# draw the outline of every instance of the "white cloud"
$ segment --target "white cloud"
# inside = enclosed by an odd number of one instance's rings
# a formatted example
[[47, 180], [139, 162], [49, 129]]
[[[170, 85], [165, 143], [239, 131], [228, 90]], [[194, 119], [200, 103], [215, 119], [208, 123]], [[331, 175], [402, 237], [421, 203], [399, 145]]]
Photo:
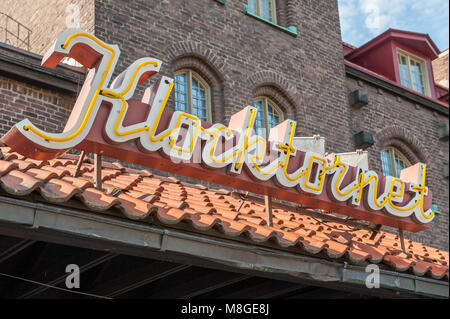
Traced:
[[361, 0], [359, 2], [361, 11], [365, 16], [365, 25], [372, 35], [376, 35], [384, 31], [389, 28], [399, 28], [403, 23], [401, 18], [406, 11], [407, 0]]
[[390, 28], [405, 30], [423, 33], [429, 33], [433, 40], [442, 48], [448, 48], [449, 0], [342, 0], [338, 0], [341, 23], [341, 29], [343, 40], [358, 46], [368, 41], [386, 30]]

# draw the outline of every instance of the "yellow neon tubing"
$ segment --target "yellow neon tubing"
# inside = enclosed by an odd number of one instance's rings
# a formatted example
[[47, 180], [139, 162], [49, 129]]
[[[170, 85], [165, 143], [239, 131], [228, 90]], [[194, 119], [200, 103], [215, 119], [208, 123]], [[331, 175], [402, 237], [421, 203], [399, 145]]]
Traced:
[[101, 88], [108, 73], [115, 55], [115, 50], [105, 44], [93, 36], [87, 33], [75, 33], [68, 37], [62, 48], [65, 49], [73, 38], [80, 36], [84, 36], [89, 38], [104, 48], [108, 50], [112, 53], [110, 60], [109, 60], [105, 71], [102, 76], [101, 80], [98, 87], [96, 89], [93, 97], [87, 111], [85, 116], [80, 126], [75, 133], [69, 136], [62, 138], [56, 138], [48, 136], [36, 130], [33, 126], [25, 125], [23, 129], [26, 130], [30, 130], [39, 136], [49, 141], [62, 142], [70, 140], [79, 135], [84, 128], [90, 115], [92, 111], [93, 106], [95, 103], [99, 94]]
[[194, 135], [191, 141], [190, 147], [187, 151], [181, 147], [176, 146], [176, 144], [174, 147], [175, 141], [175, 140], [171, 135], [170, 140], [170, 147], [182, 152], [191, 153], [193, 149], [194, 145], [194, 141], [195, 141], [198, 135], [199, 127], [201, 127], [201, 123], [199, 119], [196, 117], [192, 115], [186, 113], [182, 113], [179, 117], [176, 125], [172, 132], [179, 128], [182, 117], [184, 116], [191, 119], [195, 120], [195, 128]]
[[422, 166], [423, 173], [421, 186], [414, 186], [411, 188], [418, 190], [420, 193], [420, 201], [418, 201], [411, 207], [407, 209], [400, 207], [396, 206], [390, 202], [393, 208], [394, 208], [401, 211], [406, 211], [410, 210], [414, 208], [418, 205], [420, 204], [420, 211], [422, 215], [425, 219], [430, 219], [434, 216], [434, 212], [431, 213], [429, 217], [426, 216], [423, 207], [424, 196], [425, 188], [425, 183], [426, 171], [426, 167]]
[[238, 169], [239, 169], [242, 164], [242, 162], [241, 161], [244, 155], [245, 150], [248, 148], [248, 136], [252, 127], [255, 115], [255, 110], [252, 109], [251, 111], [251, 115], [250, 122], [248, 125], [247, 131], [244, 140], [244, 145], [242, 150], [238, 150], [239, 154], [238, 161], [235, 166], [237, 170]]
[[131, 79], [128, 84], [127, 88], [122, 92], [119, 94], [124, 95], [131, 89], [131, 88], [138, 71], [142, 67], [150, 64], [156, 67], [158, 66], [158, 63], [155, 61], [146, 61], [141, 63], [140, 63], [136, 69], [135, 70]]
[[386, 203], [390, 199], [393, 187], [391, 183], [391, 189], [389, 193], [380, 205], [378, 202], [378, 198], [376, 197], [378, 192], [378, 180], [377, 176], [372, 176], [365, 182], [363, 182], [364, 178], [364, 173], [360, 173], [358, 177], [358, 183], [353, 186], [350, 190], [344, 193], [340, 191], [338, 186], [339, 182], [348, 170], [346, 165], [343, 163], [338, 163], [337, 166], [344, 166], [344, 170], [342, 170], [335, 184], [335, 189], [337, 193], [341, 196], [345, 196], [349, 194], [358, 188], [360, 188], [358, 194], [357, 203], [361, 200], [363, 188], [371, 179], [375, 179], [374, 192], [374, 202], [377, 207], [382, 208]]
[[[289, 144], [286, 148], [286, 156], [285, 161], [283, 165], [283, 171], [286, 178], [291, 181], [295, 181], [305, 174], [306, 172], [307, 174], [307, 170], [302, 171], [299, 175], [294, 178], [290, 177], [287, 172], [288, 162], [289, 164], [289, 158], [291, 151], [291, 150], [295, 149], [292, 146], [292, 142], [294, 133], [295, 125], [294, 123], [291, 123], [291, 131], [289, 140]], [[284, 149], [284, 148], [285, 147], [281, 148]]]
[[[359, 187], [358, 196], [355, 202], [360, 202], [362, 197], [364, 187], [372, 180], [374, 180], [374, 201], [376, 206], [380, 208], [382, 208], [386, 203], [391, 198], [394, 185], [394, 182], [391, 183], [390, 190], [387, 196], [387, 197], [384, 198], [382, 203], [380, 204], [379, 205], [377, 196], [378, 192], [378, 178], [377, 176], [373, 176], [369, 177], [365, 182], [364, 179], [364, 174], [365, 173], [361, 172], [358, 177], [358, 182], [357, 187], [352, 188], [352, 191]], [[349, 195], [348, 191], [345, 195]]]
[[118, 127], [121, 121], [125, 111], [127, 102], [126, 101], [123, 96], [114, 92], [107, 90], [103, 90], [101, 94], [107, 97], [112, 97], [119, 98], [122, 102], [122, 107], [118, 118], [115, 124], [114, 129], [115, 134], [119, 136], [124, 136], [143, 131], [145, 131], [149, 130], [149, 127], [147, 126], [141, 128], [128, 131], [123, 133], [118, 131]]
[[424, 196], [425, 190], [425, 185], [424, 187], [426, 180], [426, 166], [422, 166], [423, 174], [422, 178], [422, 182], [420, 186], [416, 186], [412, 188], [417, 189], [421, 192], [421, 199], [420, 201], [421, 205], [420, 207], [422, 216], [426, 219], [431, 219], [434, 215], [434, 214], [433, 210], [429, 217], [426, 216], [423, 207]]
[[120, 93], [116, 93], [112, 91], [108, 90], [103, 90], [102, 95], [109, 97], [119, 98], [122, 102], [122, 107], [118, 118], [115, 124], [114, 129], [115, 133], [119, 136], [124, 136], [143, 131], [149, 130], [148, 126], [141, 128], [128, 131], [122, 133], [118, 131], [118, 127], [121, 121], [125, 111], [127, 103], [123, 96], [129, 91], [133, 84], [139, 69], [146, 65], [151, 64], [155, 66], [159, 65], [154, 61], [147, 61], [138, 65], [134, 72], [132, 77], [126, 89]]
[[153, 142], [157, 142], [171, 134], [174, 129], [170, 130], [156, 138], [157, 139], [153, 138], [153, 135], [159, 123], [162, 114], [164, 110], [169, 97], [174, 84], [172, 81], [169, 85], [169, 88], [159, 112], [156, 119], [151, 131], [150, 130], [149, 139]]
[[251, 156], [251, 161], [254, 166], [257, 170], [259, 172], [264, 175], [266, 175], [270, 174], [279, 167], [282, 163], [281, 161], [278, 161], [277, 165], [274, 167], [273, 167], [267, 171], [264, 171], [264, 170], [260, 168], [255, 159], [260, 160], [262, 159], [264, 155], [266, 150], [267, 142], [265, 139], [263, 139], [264, 145], [262, 148], [261, 153], [263, 154], [255, 155]]
[[257, 139], [250, 145], [248, 145], [248, 138], [251, 131], [252, 126], [253, 126], [255, 115], [255, 110], [253, 109], [251, 109], [251, 115], [250, 122], [248, 125], [247, 131], [244, 140], [244, 146], [242, 150], [238, 150], [240, 151], [238, 161], [235, 166], [238, 170], [240, 168], [243, 163], [242, 162], [243, 157], [245, 153], [245, 150], [250, 146], [251, 146], [256, 143], [259, 139]]
[[[231, 134], [231, 130], [225, 126], [221, 126], [217, 129], [215, 133], [214, 132], [213, 146], [210, 151], [210, 155], [211, 159], [215, 162], [223, 163], [227, 161], [234, 156], [239, 153], [240, 155], [241, 160], [242, 158], [243, 154], [246, 149], [255, 144], [260, 140], [265, 141], [264, 139], [260, 137], [248, 144], [248, 137], [251, 130], [255, 114], [254, 110], [251, 110], [252, 114], [249, 125], [248, 126], [246, 134], [244, 141], [244, 145], [243, 149], [241, 149], [237, 150], [225, 158], [219, 159], [215, 158], [214, 153], [217, 142], [218, 136], [218, 132], [222, 130], [227, 130], [228, 133]], [[239, 163], [236, 164], [237, 168], [238, 168], [243, 164], [239, 162]]]
[[324, 174], [323, 176], [324, 168], [320, 174], [319, 172], [319, 179], [320, 183], [318, 187], [316, 188], [308, 185], [309, 180], [311, 173], [312, 163], [314, 158], [320, 160], [324, 163], [324, 167], [326, 167], [326, 160], [322, 158], [320, 158], [316, 156], [311, 156], [310, 159], [307, 170], [307, 174], [305, 178], [305, 181], [304, 186], [307, 188], [312, 190], [319, 191], [322, 189], [324, 178]]
[[361, 200], [363, 188], [371, 179], [375, 179], [374, 194], [374, 201], [377, 207], [382, 208], [390, 197], [393, 187], [391, 184], [391, 190], [388, 195], [383, 201], [381, 205], [380, 203], [379, 205], [377, 196], [378, 180], [377, 176], [372, 176], [365, 182], [363, 182], [364, 178], [364, 173], [360, 173], [358, 177], [358, 183], [354, 185], [351, 189], [344, 193], [340, 191], [338, 184], [342, 178], [348, 170], [346, 164], [340, 162], [335, 165], [338, 166], [343, 166], [344, 168], [339, 175], [337, 180], [335, 184], [335, 189], [337, 193], [341, 196], [345, 196], [349, 194], [358, 188], [360, 188], [358, 194], [358, 198], [355, 200], [358, 202]]
[[220, 159], [219, 159], [214, 156], [214, 152], [216, 149], [217, 142], [219, 135], [219, 131], [226, 130], [229, 135], [232, 134], [231, 130], [227, 127], [223, 126], [219, 126], [221, 127], [218, 127], [214, 134], [213, 145], [211, 148], [210, 152], [210, 156], [211, 158], [214, 162], [223, 163], [227, 161], [231, 158], [235, 156], [237, 153], [241, 151], [242, 150], [238, 150], [234, 152], [230, 155], [224, 158]]

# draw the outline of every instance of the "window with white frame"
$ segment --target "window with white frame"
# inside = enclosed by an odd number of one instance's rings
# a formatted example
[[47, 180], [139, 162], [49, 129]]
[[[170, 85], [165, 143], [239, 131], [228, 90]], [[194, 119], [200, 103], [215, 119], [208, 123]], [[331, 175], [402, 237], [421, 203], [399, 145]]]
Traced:
[[191, 70], [187, 69], [185, 70], [181, 70], [175, 73], [175, 80], [174, 84], [175, 90], [175, 110], [187, 112], [196, 116], [203, 121], [207, 121], [211, 122], [211, 114], [210, 91], [209, 85], [198, 74]]
[[247, 7], [249, 12], [262, 18], [271, 22], [276, 23], [276, 0], [248, 0], [248, 5]]
[[411, 89], [415, 91], [429, 96], [430, 94], [426, 64], [424, 60], [419, 58], [404, 51], [398, 50], [397, 52], [399, 67], [400, 80], [402, 85]]
[[399, 151], [393, 147], [386, 147], [381, 153], [382, 170], [384, 176], [393, 176], [399, 178], [401, 170], [412, 165], [405, 156]]
[[259, 97], [255, 99], [253, 106], [257, 108], [258, 111], [256, 115], [254, 126], [257, 134], [263, 137], [268, 137], [269, 132], [271, 128], [276, 126], [284, 120], [284, 115], [280, 108], [276, 105], [273, 101], [266, 97]]

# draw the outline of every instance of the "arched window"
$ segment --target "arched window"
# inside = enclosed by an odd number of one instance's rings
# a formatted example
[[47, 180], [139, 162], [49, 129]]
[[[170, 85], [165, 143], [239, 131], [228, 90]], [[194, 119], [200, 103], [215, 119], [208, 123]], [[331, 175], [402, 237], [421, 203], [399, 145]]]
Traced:
[[284, 115], [280, 108], [276, 105], [273, 101], [266, 97], [259, 97], [255, 99], [254, 104], [258, 111], [255, 120], [254, 126], [257, 134], [267, 138], [269, 133], [270, 129], [280, 123], [284, 120]]
[[175, 110], [187, 112], [196, 116], [203, 121], [207, 121], [211, 122], [210, 87], [198, 74], [191, 70], [181, 70], [175, 73]]
[[248, 0], [248, 11], [251, 13], [271, 22], [276, 23], [276, 0]]
[[381, 158], [383, 174], [385, 176], [389, 176], [400, 177], [401, 170], [407, 167], [411, 166], [411, 164], [405, 156], [394, 147], [386, 147], [381, 153]]

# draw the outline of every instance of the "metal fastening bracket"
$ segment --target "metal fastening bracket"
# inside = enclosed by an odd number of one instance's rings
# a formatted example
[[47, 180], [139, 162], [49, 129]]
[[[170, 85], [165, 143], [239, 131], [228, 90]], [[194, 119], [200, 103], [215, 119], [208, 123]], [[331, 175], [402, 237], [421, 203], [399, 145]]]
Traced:
[[381, 224], [377, 224], [373, 230], [371, 235], [370, 240], [374, 240], [376, 236], [379, 232], [382, 226]]
[[82, 163], [85, 157], [86, 152], [85, 151], [81, 151], [76, 167], [74, 174], [73, 178], [74, 177], [77, 177], [79, 173]]
[[244, 196], [242, 196], [240, 201], [239, 206], [237, 210], [238, 214], [240, 211], [240, 210], [242, 207], [247, 197], [249, 192], [247, 191]]

